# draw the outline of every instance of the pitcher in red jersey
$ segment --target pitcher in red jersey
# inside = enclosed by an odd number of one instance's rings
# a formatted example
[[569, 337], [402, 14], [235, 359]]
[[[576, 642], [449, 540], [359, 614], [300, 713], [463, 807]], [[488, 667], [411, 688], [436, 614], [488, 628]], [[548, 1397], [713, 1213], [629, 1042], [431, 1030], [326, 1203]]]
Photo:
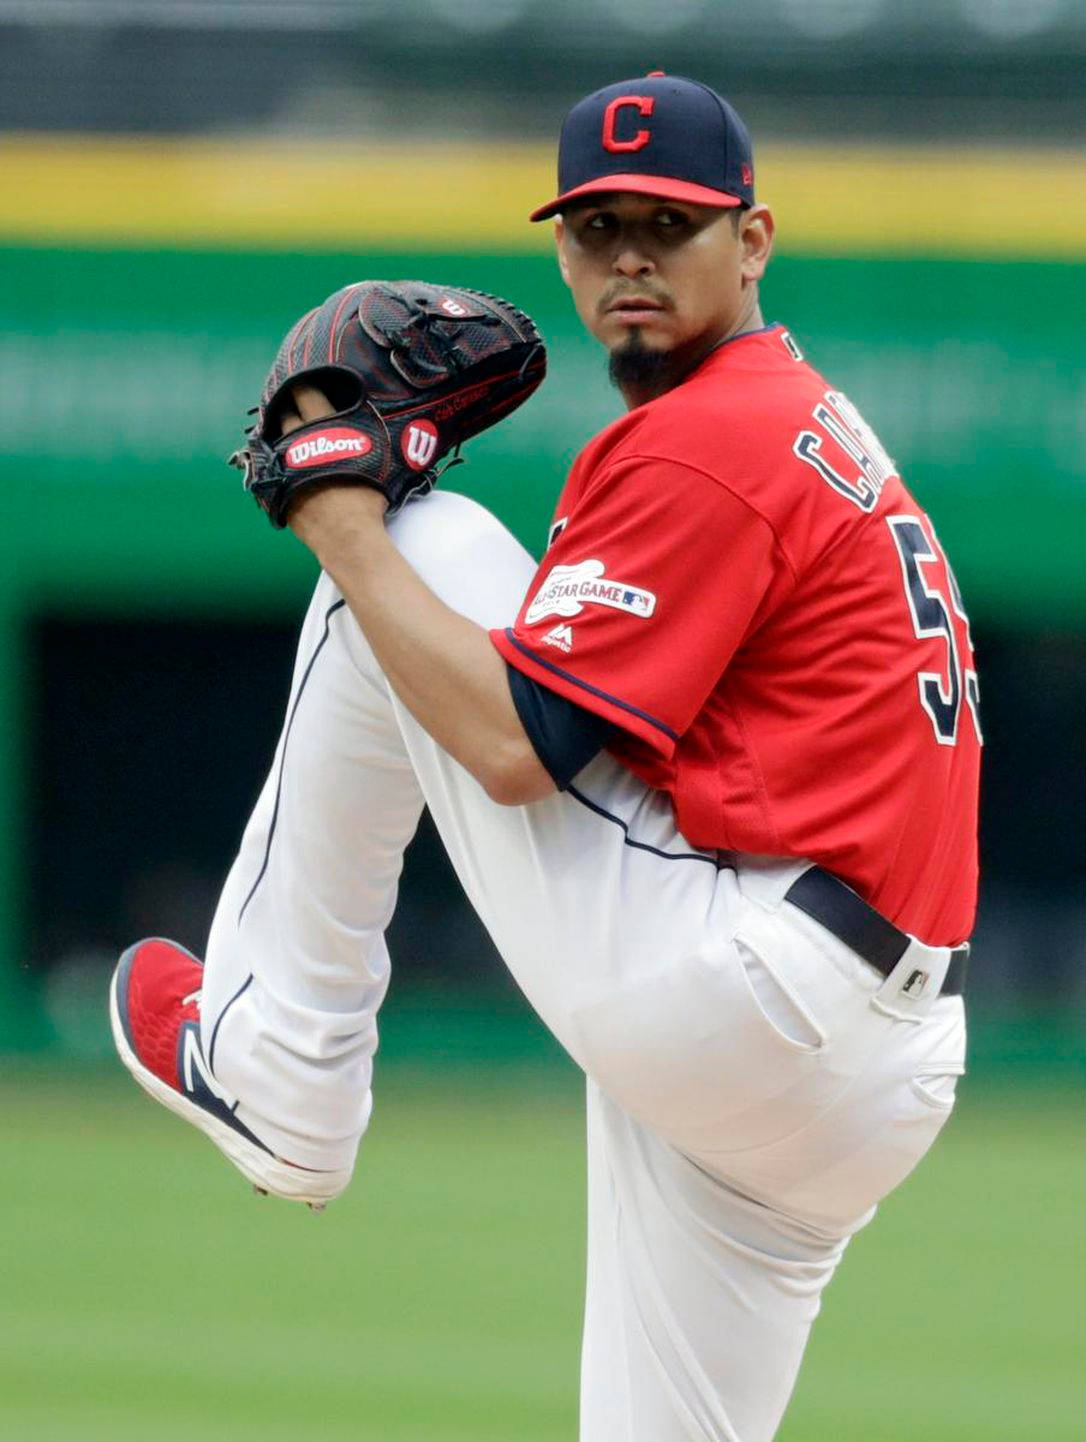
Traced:
[[[851, 1237], [927, 1151], [949, 1115], [964, 1062], [963, 986], [976, 894], [976, 801], [981, 741], [975, 664], [963, 601], [934, 531], [856, 406], [807, 364], [789, 331], [763, 320], [758, 295], [775, 232], [772, 213], [755, 199], [751, 142], [737, 113], [707, 85], [657, 73], [606, 87], [573, 106], [561, 132], [558, 193], [532, 219], [555, 217], [558, 262], [584, 325], [603, 345], [628, 410], [585, 447], [563, 488], [540, 563], [474, 502], [439, 490], [387, 518], [378, 492], [338, 485], [301, 497], [288, 520], [324, 567], [302, 635], [284, 734], [216, 913], [205, 966], [161, 940], [130, 948], [113, 984], [114, 1027], [122, 1057], [151, 1094], [207, 1132], [259, 1190], [320, 1206], [346, 1186], [370, 1111], [377, 1014], [389, 973], [384, 941], [404, 848], [426, 803], [469, 897], [532, 1005], [587, 1075], [589, 1191], [588, 1266], [581, 1385], [581, 1442], [768, 1442], [779, 1426], [824, 1289]], [[301, 378], [284, 429], [332, 413], [318, 386]]]

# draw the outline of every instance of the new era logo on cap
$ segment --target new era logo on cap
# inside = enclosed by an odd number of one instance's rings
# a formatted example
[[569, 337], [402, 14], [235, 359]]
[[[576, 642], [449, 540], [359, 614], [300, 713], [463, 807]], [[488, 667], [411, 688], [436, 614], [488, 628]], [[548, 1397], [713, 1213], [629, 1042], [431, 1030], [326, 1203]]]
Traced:
[[563, 125], [558, 154], [558, 196], [531, 214], [531, 221], [545, 220], [579, 197], [612, 191], [625, 191], [723, 208], [754, 204], [754, 175], [750, 139], [742, 120], [728, 102], [707, 86], [693, 80], [654, 71], [644, 78], [618, 82], [583, 99], [570, 110]]

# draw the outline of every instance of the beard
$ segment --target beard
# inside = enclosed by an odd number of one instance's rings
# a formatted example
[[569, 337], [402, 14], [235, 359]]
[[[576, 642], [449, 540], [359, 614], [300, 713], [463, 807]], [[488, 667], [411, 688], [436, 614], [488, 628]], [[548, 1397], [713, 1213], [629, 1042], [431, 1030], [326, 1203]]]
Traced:
[[657, 394], [668, 388], [669, 379], [674, 363], [669, 352], [648, 349], [644, 344], [640, 328], [634, 326], [623, 346], [612, 351], [609, 356], [608, 369], [610, 381], [619, 389]]
[[686, 352], [671, 350], [655, 350], [645, 346], [640, 328], [633, 326], [624, 345], [610, 352], [608, 364], [609, 377], [613, 385], [621, 391], [630, 405], [640, 405], [661, 395], [679, 383], [691, 369], [692, 359]]

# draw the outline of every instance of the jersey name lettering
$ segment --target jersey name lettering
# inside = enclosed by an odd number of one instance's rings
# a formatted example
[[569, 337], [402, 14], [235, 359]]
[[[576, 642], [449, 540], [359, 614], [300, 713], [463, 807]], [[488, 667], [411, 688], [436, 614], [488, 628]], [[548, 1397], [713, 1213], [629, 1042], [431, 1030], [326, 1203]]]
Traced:
[[[802, 431], [793, 444], [793, 450], [797, 457], [813, 467], [831, 486], [863, 511], [868, 512], [875, 507], [886, 481], [897, 472], [895, 464], [855, 407], [842, 393], [829, 391], [811, 414], [819, 429]], [[849, 478], [832, 464], [822, 449], [827, 442], [835, 442], [842, 452], [859, 467], [859, 474]]]

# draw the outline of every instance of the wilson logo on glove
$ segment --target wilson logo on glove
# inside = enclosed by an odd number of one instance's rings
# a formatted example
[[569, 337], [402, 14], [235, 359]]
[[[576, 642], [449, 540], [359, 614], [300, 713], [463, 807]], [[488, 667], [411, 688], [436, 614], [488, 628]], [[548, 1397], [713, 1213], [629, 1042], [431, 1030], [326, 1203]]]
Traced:
[[369, 437], [362, 433], [344, 428], [334, 428], [309, 435], [288, 447], [285, 453], [285, 465], [294, 468], [304, 468], [324, 464], [338, 457], [362, 457], [372, 450], [373, 444]]
[[432, 461], [437, 451], [439, 438], [436, 426], [430, 421], [424, 419], [408, 423], [401, 437], [401, 446], [404, 458], [411, 469], [419, 471], [424, 470]]

